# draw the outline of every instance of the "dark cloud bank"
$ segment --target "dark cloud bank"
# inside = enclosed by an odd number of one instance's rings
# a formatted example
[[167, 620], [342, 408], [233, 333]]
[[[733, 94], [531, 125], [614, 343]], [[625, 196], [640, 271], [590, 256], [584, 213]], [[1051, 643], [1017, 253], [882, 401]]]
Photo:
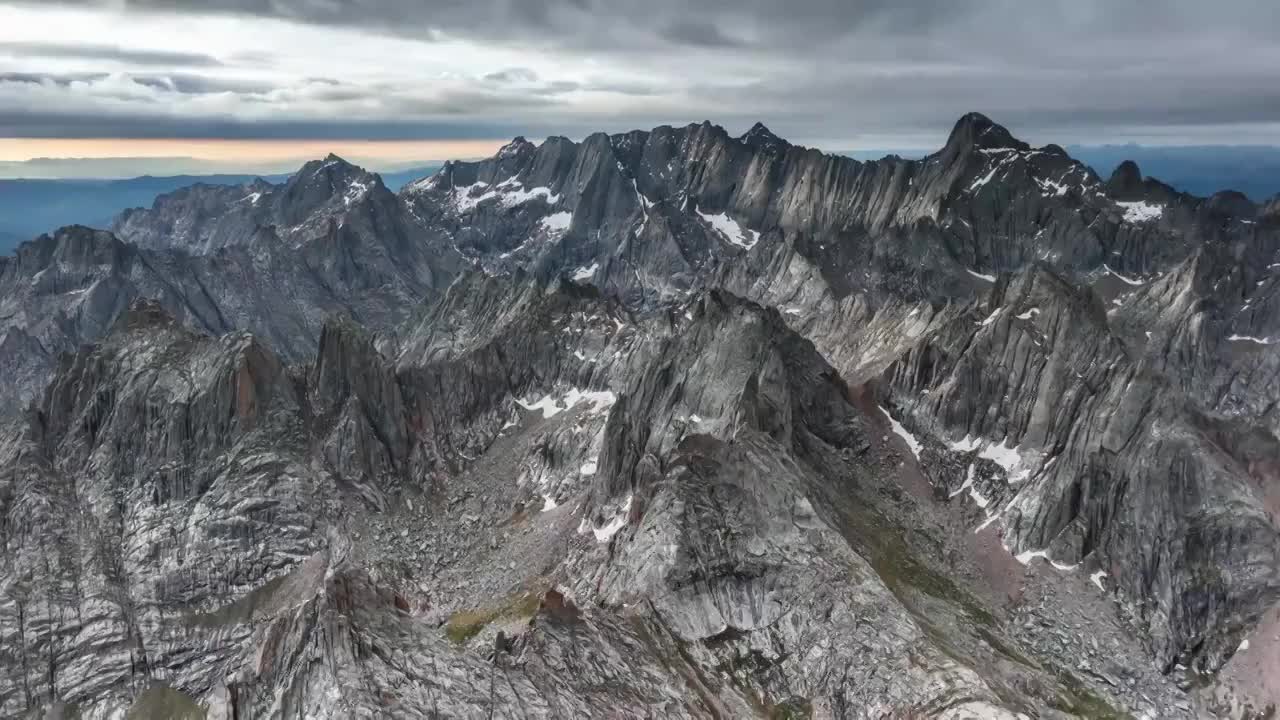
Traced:
[[[431, 43], [446, 37], [564, 55], [568, 60], [605, 57], [638, 67], [687, 68], [691, 83], [683, 92], [703, 103], [687, 117], [656, 100], [670, 95], [669, 88], [603, 79], [593, 88], [516, 67], [476, 78], [476, 89], [419, 106], [408, 103], [394, 116], [356, 123], [284, 119], [263, 124], [225, 116], [190, 124], [140, 112], [95, 120], [133, 134], [164, 136], [441, 138], [581, 133], [710, 118], [732, 128], [763, 119], [780, 134], [794, 138], [848, 140], [894, 134], [940, 137], [962, 112], [979, 109], [1031, 139], [1100, 143], [1142, 135], [1177, 142], [1259, 141], [1280, 132], [1280, 88], [1274, 70], [1280, 63], [1280, 2], [1251, 0], [1142, 2], [1130, 0], [1027, 3], [1013, 0], [862, 2], [839, 0], [746, 1], [614, 0], [328, 0], [125, 0], [126, 11], [219, 14], [367, 30]], [[191, 53], [147, 53], [112, 47], [28, 43], [25, 51], [64, 58], [106, 58], [181, 70], [181, 79], [162, 80], [178, 93], [211, 88], [250, 95], [260, 89], [222, 87], [198, 71], [223, 62], [194, 48]], [[0, 135], [83, 135], [86, 122], [52, 107], [9, 108], [0, 114]], [[569, 92], [595, 89], [655, 98], [654, 112], [585, 115], [559, 98]], [[384, 90], [339, 85], [332, 91], [354, 97]]]

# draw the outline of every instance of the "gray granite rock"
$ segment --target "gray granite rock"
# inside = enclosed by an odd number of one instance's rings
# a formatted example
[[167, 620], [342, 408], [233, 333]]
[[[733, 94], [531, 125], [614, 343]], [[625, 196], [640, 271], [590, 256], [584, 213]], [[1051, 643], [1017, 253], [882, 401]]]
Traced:
[[377, 177], [333, 157], [307, 164], [284, 184], [185, 188], [118, 218], [114, 233], [67, 227], [0, 259], [0, 364], [6, 375], [0, 454], [0, 715], [275, 717], [1254, 717], [1274, 698], [1240, 669], [1260, 667], [1280, 589], [1280, 442], [1276, 285], [1280, 232], [1273, 201], [1259, 207], [1234, 193], [1192, 198], [1124, 164], [1106, 182], [1054, 145], [1034, 149], [977, 113], [961, 117], [943, 149], [923, 159], [861, 162], [792, 145], [759, 124], [737, 139], [710, 123], [534, 144], [520, 137], [483, 162], [456, 162], [392, 195]]

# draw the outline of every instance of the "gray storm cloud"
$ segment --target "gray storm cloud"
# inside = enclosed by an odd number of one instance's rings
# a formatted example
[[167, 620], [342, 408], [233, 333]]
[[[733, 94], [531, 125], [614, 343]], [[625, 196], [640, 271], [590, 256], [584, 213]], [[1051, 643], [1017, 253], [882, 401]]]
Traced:
[[[1280, 3], [1250, 0], [1141, 2], [1134, 0], [1051, 2], [907, 0], [795, 0], [788, 2], [569, 0], [211, 0], [112, 0], [113, 12], [167, 14], [178, 24], [184, 15], [217, 15], [334, 28], [357, 28], [398, 40], [435, 44], [448, 37], [514, 52], [554, 53], [562, 67], [580, 69], [602, 59], [681, 80], [669, 85], [632, 77], [561, 78], [517, 66], [475, 75], [470, 86], [431, 92], [427, 76], [416, 89], [343, 81], [323, 92], [304, 80], [272, 89], [199, 77], [199, 66], [230, 62], [193, 42], [192, 52], [174, 56], [110, 47], [29, 44], [25, 51], [87, 60], [102, 58], [137, 64], [151, 89], [160, 92], [221, 87], [246, 106], [301, 95], [317, 107], [334, 103], [329, 115], [290, 116], [290, 106], [281, 102], [281, 118], [247, 120], [234, 101], [192, 124], [236, 136], [276, 135], [285, 131], [323, 137], [343, 134], [433, 138], [464, 125], [471, 136], [514, 130], [532, 135], [612, 130], [709, 118], [734, 128], [762, 118], [779, 133], [799, 140], [857, 143], [866, 138], [939, 138], [962, 112], [979, 109], [1034, 140], [1069, 142], [1108, 141], [1141, 135], [1193, 141], [1280, 140], [1280, 95], [1272, 70], [1280, 65]], [[21, 89], [34, 83], [0, 76], [1, 130], [82, 133], [84, 123], [57, 118], [84, 112], [86, 104], [51, 93], [39, 107], [23, 107]], [[179, 133], [182, 119], [149, 111], [140, 99], [135, 107], [120, 104], [102, 115], [138, 132]], [[344, 104], [379, 108], [383, 115], [342, 121]], [[157, 79], [156, 64], [178, 67], [182, 81]], [[646, 98], [611, 113], [607, 98]], [[65, 95], [95, 87], [88, 81], [61, 85]], [[98, 2], [68, 2], [75, 7], [108, 7]], [[606, 99], [587, 103], [594, 92]]]

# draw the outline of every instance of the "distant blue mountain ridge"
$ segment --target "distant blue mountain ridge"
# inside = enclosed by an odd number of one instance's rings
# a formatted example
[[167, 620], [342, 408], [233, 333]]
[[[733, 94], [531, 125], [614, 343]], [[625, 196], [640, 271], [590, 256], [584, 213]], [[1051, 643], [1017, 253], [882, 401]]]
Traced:
[[1123, 160], [1132, 160], [1137, 163], [1144, 176], [1157, 178], [1181, 191], [1206, 197], [1223, 190], [1237, 190], [1256, 202], [1261, 202], [1280, 194], [1280, 146], [1144, 146], [1127, 144], [1095, 146], [1070, 146], [1066, 148], [1072, 156], [1087, 164], [1105, 179]]
[[[74, 179], [0, 179], [0, 254], [8, 254], [20, 243], [63, 226], [77, 224], [100, 228], [108, 228], [117, 214], [128, 208], [150, 207], [158, 195], [197, 183], [235, 185], [247, 183], [259, 177], [273, 183], [284, 182], [290, 175], [217, 174], [213, 175], [182, 175], [163, 177], [146, 176], [116, 180]], [[409, 182], [434, 173], [440, 165], [427, 165], [405, 170], [379, 174], [389, 189], [396, 191]]]

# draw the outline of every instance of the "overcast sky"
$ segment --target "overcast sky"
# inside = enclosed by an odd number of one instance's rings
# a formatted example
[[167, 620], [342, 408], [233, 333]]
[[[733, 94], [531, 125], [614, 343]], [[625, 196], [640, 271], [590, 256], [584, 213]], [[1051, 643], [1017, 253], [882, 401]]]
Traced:
[[[0, 138], [138, 138], [160, 145], [170, 139], [452, 141], [613, 131], [709, 119], [739, 133], [758, 119], [793, 141], [833, 150], [935, 148], [964, 111], [980, 110], [1032, 143], [1280, 143], [1280, 3], [1273, 0], [1044, 0], [645, 0], [42, 0], [37, 3], [0, 1]], [[11, 142], [0, 150], [11, 161], [37, 147], [57, 155], [57, 143]], [[118, 143], [117, 154], [144, 146]]]

